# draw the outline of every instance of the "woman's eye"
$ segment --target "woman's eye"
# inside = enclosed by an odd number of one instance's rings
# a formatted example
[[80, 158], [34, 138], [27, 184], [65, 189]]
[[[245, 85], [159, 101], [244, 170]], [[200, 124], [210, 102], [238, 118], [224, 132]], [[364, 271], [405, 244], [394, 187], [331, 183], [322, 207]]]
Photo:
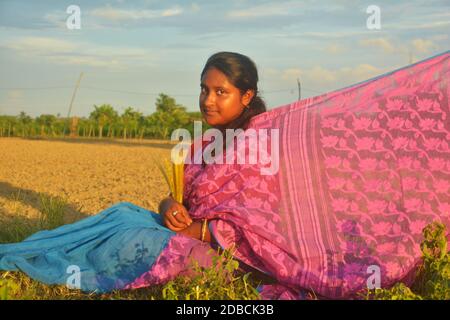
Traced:
[[[225, 90], [221, 89], [218, 89], [215, 91], [218, 96], [219, 94], [219, 96], [224, 94], [226, 93]], [[201, 89], [201, 94], [206, 94], [208, 93], [208, 89], [203, 87]]]

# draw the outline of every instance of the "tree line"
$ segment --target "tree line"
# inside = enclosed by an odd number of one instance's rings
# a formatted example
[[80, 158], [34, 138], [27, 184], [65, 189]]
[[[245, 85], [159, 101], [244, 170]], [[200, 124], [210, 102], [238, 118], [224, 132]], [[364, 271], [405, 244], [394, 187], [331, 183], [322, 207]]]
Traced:
[[[43, 114], [37, 117], [33, 118], [22, 111], [18, 116], [0, 116], [0, 137], [61, 137], [65, 136], [78, 137], [86, 137], [134, 139], [152, 138], [159, 139], [169, 139], [172, 132], [178, 128], [185, 128], [193, 134], [193, 121], [201, 121], [202, 117], [201, 112], [187, 112], [184, 106], [176, 103], [176, 100], [168, 95], [161, 93], [156, 100], [156, 112], [146, 116], [132, 107], [127, 107], [120, 115], [110, 104], [94, 105], [94, 109], [88, 117], [76, 117], [66, 118], [49, 114]], [[209, 126], [204, 125], [204, 130]]]

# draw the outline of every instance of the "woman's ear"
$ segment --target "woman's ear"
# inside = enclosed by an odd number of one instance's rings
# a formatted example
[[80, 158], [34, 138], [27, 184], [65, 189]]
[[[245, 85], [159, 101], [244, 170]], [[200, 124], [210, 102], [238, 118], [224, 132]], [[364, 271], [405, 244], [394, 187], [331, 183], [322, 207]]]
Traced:
[[254, 90], [248, 89], [243, 95], [241, 99], [241, 103], [245, 106], [248, 106], [253, 98], [255, 94]]

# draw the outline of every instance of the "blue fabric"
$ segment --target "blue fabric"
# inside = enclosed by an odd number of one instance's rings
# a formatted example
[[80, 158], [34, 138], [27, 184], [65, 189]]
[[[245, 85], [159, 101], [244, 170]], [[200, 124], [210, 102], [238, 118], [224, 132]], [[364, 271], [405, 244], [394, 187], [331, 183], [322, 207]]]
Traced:
[[38, 232], [19, 243], [7, 244], [0, 244], [0, 270], [22, 271], [31, 277], [47, 284], [67, 284], [72, 271], [68, 266], [77, 266], [80, 270], [81, 290], [91, 292], [105, 292], [122, 288], [150, 269], [171, 238], [175, 233], [163, 226], [160, 215], [127, 202], [123, 202], [114, 205], [94, 216], [89, 217], [72, 224], [62, 226], [54, 230]]

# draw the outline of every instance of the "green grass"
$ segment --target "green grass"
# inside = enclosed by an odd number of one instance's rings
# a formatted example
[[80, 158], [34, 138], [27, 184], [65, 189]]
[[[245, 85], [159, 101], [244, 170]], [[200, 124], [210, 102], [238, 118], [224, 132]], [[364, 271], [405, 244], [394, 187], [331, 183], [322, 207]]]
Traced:
[[35, 232], [38, 231], [38, 227], [36, 225], [21, 217], [15, 217], [6, 219], [1, 219], [0, 222], [2, 228], [0, 228], [0, 243], [10, 243], [19, 242]]
[[[17, 207], [13, 209], [16, 214], [12, 217], [0, 219], [1, 228], [0, 229], [0, 243], [7, 243], [20, 242], [30, 235], [40, 230], [48, 230], [56, 228], [68, 222], [74, 222], [72, 221], [66, 221], [66, 215], [67, 201], [61, 198], [53, 197], [43, 194], [39, 194], [39, 216], [37, 221], [27, 219], [19, 215]], [[20, 191], [12, 194], [10, 198], [16, 203], [21, 201], [22, 199]]]
[[[0, 271], [0, 300], [17, 299], [56, 300], [60, 299], [95, 300], [103, 299], [118, 300], [206, 300], [210, 299], [225, 300], [241, 299], [246, 300], [253, 300], [260, 299], [259, 294], [255, 288], [262, 282], [250, 273], [245, 273], [240, 270], [238, 261], [234, 260], [231, 251], [227, 250], [212, 256], [213, 263], [211, 268], [201, 268], [196, 262], [192, 260], [192, 273], [189, 277], [181, 276], [165, 284], [146, 288], [131, 290], [119, 290], [106, 294], [91, 294], [72, 289], [59, 285], [46, 285], [30, 278], [22, 272], [8, 272]], [[450, 255], [447, 246], [445, 225], [438, 223], [434, 223], [427, 226], [424, 230], [424, 240], [421, 246], [423, 257], [423, 263], [418, 269], [414, 283], [410, 288], [402, 283], [396, 283], [392, 288], [371, 290], [361, 293], [360, 298], [367, 299], [390, 300], [422, 300], [427, 299], [450, 300]], [[55, 228], [67, 222], [65, 216], [67, 205], [65, 200], [41, 195], [39, 199], [41, 211], [39, 219], [32, 221], [20, 217], [16, 217], [0, 221], [2, 227], [0, 231], [0, 243], [19, 242], [39, 230]]]
[[[162, 290], [162, 298], [172, 300], [256, 300], [261, 298], [256, 288], [259, 284], [256, 279], [252, 278], [250, 273], [242, 275], [238, 273], [239, 263], [231, 257], [233, 257], [232, 251], [227, 250], [212, 256], [212, 267], [208, 268], [201, 268], [195, 260], [192, 264], [194, 275], [187, 277], [179, 277], [167, 283]], [[211, 254], [215, 251], [210, 250]]]
[[58, 227], [64, 224], [65, 220], [65, 209], [67, 205], [67, 201], [61, 198], [51, 197], [47, 195], [40, 194], [39, 200], [41, 209], [39, 219], [39, 229], [44, 230], [50, 230]]

